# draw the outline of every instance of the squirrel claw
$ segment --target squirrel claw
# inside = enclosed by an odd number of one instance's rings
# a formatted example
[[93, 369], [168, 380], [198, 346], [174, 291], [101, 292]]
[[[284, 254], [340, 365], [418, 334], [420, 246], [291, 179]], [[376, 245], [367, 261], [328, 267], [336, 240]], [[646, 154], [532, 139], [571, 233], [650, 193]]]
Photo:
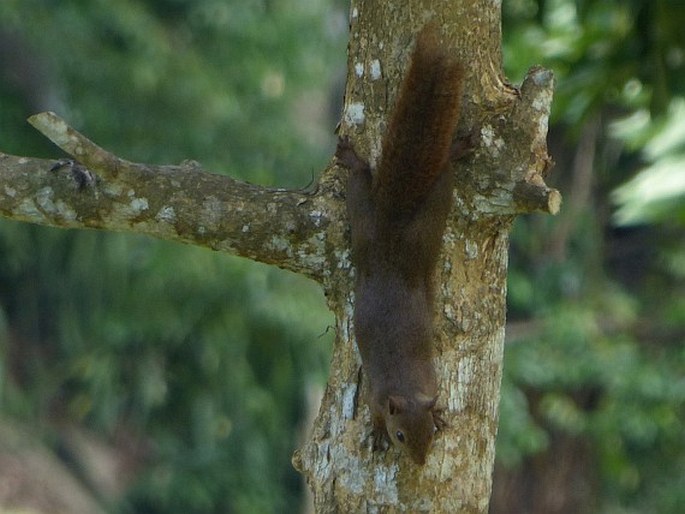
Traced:
[[456, 138], [452, 143], [450, 151], [450, 155], [453, 160], [460, 160], [473, 152], [477, 146], [480, 135], [480, 127], [475, 127], [467, 134]]
[[50, 172], [57, 172], [63, 169], [67, 169], [69, 170], [78, 190], [80, 191], [95, 184], [96, 180], [95, 175], [82, 164], [72, 159], [60, 159], [53, 164], [50, 169]]
[[354, 171], [368, 168], [368, 163], [358, 155], [352, 144], [351, 139], [347, 136], [341, 136], [339, 138], [336, 150], [335, 155], [339, 162], [349, 169]]
[[374, 428], [372, 435], [372, 451], [386, 451], [389, 447], [389, 440], [386, 433], [384, 429], [378, 429]]
[[444, 409], [438, 410], [433, 410], [433, 419], [436, 431], [442, 431], [449, 426], [443, 417]]

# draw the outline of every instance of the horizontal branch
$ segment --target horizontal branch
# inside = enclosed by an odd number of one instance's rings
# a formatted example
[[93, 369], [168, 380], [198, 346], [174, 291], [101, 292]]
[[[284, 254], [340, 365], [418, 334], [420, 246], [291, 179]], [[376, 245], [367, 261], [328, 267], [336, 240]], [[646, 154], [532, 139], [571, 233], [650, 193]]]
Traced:
[[321, 280], [326, 268], [326, 230], [330, 223], [326, 200], [316, 193], [268, 189], [237, 181], [225, 176], [205, 172], [195, 163], [162, 166], [139, 164], [123, 160], [101, 149], [52, 113], [44, 113], [31, 118], [31, 123], [78, 161], [55, 161], [0, 154], [0, 215], [11, 219], [63, 228], [89, 228], [141, 233], [163, 239], [201, 246], [271, 264]]

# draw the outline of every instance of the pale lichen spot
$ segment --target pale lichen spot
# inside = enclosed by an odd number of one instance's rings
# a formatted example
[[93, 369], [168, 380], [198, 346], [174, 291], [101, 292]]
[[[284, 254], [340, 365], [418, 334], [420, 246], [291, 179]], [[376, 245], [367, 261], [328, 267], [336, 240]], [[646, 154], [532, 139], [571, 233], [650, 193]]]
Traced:
[[[72, 221], [76, 219], [76, 212], [66, 203], [62, 200], [53, 201], [54, 193], [52, 188], [48, 187], [44, 187], [37, 192], [35, 198], [38, 209], [42, 214], [68, 221]], [[35, 206], [32, 206], [33, 210], [35, 210]]]
[[102, 186], [102, 191], [106, 194], [110, 196], [121, 196], [123, 193], [123, 188], [119, 183], [113, 182], [105, 181]]
[[357, 385], [354, 383], [349, 383], [343, 388], [342, 399], [342, 415], [345, 420], [349, 420], [353, 418], [355, 409], [355, 399], [357, 395]]
[[465, 243], [465, 250], [466, 258], [470, 260], [476, 259], [478, 255], [478, 246], [475, 242], [470, 240], [466, 240]]
[[492, 144], [494, 137], [494, 131], [491, 125], [484, 125], [481, 129], [481, 134], [484, 145], [488, 146], [492, 145]]
[[363, 63], [359, 62], [358, 62], [354, 64], [355, 75], [360, 78], [363, 76], [364, 71], [364, 67]]
[[337, 249], [334, 253], [336, 257], [336, 260], [338, 264], [337, 267], [340, 269], [346, 269], [350, 268], [352, 264], [351, 261], [351, 253], [349, 249], [346, 249], [338, 252]]
[[159, 211], [155, 217], [155, 219], [162, 222], [173, 223], [176, 221], [176, 214], [174, 208], [170, 206], [166, 206], [159, 210]]
[[399, 496], [396, 478], [399, 470], [399, 466], [395, 463], [388, 466], [378, 465], [375, 470], [374, 479], [375, 489], [377, 493], [380, 492], [379, 501], [385, 504], [393, 505], [397, 503]]
[[365, 112], [364, 114], [365, 107], [363, 103], [359, 102], [352, 102], [347, 105], [344, 115], [345, 123], [352, 125], [360, 125], [364, 123], [365, 119]]
[[466, 405], [466, 401], [473, 378], [474, 370], [474, 362], [472, 357], [464, 357], [458, 361], [457, 380], [449, 385], [450, 391], [448, 401], [450, 410], [458, 412], [463, 411]]
[[43, 214], [37, 207], [35, 202], [29, 199], [25, 199], [20, 202], [17, 209], [17, 213], [31, 219], [39, 218], [43, 216]]
[[370, 69], [371, 79], [375, 81], [376, 80], [380, 79], [382, 75], [381, 70], [381, 64], [379, 60], [377, 59], [373, 59], [370, 65]]
[[43, 120], [46, 124], [52, 128], [53, 132], [58, 133], [66, 137], [68, 130], [68, 126], [64, 120], [55, 116], [53, 112], [48, 116], [42, 116]]
[[443, 235], [442, 239], [444, 246], [453, 245], [457, 239], [454, 234], [451, 230], [447, 229]]
[[453, 322], [457, 322], [457, 313], [453, 305], [449, 303], [445, 303], [443, 310], [445, 317], [449, 320]]
[[36, 192], [36, 202], [42, 211], [51, 215], [57, 214], [57, 208], [53, 200], [54, 192], [51, 187], [45, 187]]
[[205, 228], [211, 231], [217, 230], [220, 225], [222, 220], [223, 206], [221, 201], [216, 197], [212, 195], [205, 198], [202, 204], [202, 207], [200, 215], [202, 220], [206, 226]]
[[12, 198], [13, 198], [16, 196], [17, 192], [15, 189], [7, 185], [4, 186], [4, 191], [6, 195]]
[[[353, 317], [354, 308], [352, 307], [354, 300], [353, 294], [350, 295], [350, 300], [344, 303], [344, 316], [342, 320], [338, 325], [338, 331], [343, 339], [343, 340], [348, 341], [352, 340], [353, 335], [350, 321]], [[353, 347], [357, 362], [361, 364], [361, 360], [356, 343]]]
[[310, 217], [316, 227], [320, 227], [323, 219], [323, 212], [318, 210], [314, 210], [310, 212]]
[[62, 200], [58, 200], [55, 204], [57, 209], [57, 213], [63, 220], [72, 221], [76, 220], [78, 214], [71, 207]]
[[485, 148], [487, 148], [491, 155], [496, 157], [505, 146], [504, 141], [501, 137], [497, 137], [494, 128], [490, 125], [486, 125], [482, 127], [481, 132], [482, 140], [484, 144]]
[[544, 112], [548, 112], [551, 102], [552, 98], [552, 94], [546, 90], [542, 90], [539, 94], [535, 96], [531, 105], [533, 109], [537, 111]]
[[277, 203], [273, 202], [269, 202], [266, 206], [266, 211], [271, 214], [276, 214], [278, 211], [279, 207]]
[[144, 198], [133, 198], [129, 205], [133, 214], [138, 215], [149, 208], [148, 199]]
[[270, 246], [276, 251], [282, 252], [288, 250], [290, 246], [289, 242], [287, 239], [277, 236], [273, 236], [270, 241]]

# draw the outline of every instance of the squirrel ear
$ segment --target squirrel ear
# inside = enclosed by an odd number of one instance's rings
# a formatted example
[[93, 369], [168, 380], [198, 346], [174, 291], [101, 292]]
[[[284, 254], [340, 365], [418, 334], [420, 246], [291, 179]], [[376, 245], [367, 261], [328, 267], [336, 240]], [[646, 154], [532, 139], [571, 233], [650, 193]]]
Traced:
[[407, 401], [405, 397], [401, 396], [394, 396], [392, 395], [388, 397], [388, 410], [391, 415], [394, 415], [406, 409]]
[[432, 410], [435, 405], [437, 400], [437, 396], [433, 396], [433, 397], [420, 393], [416, 397], [417, 403], [422, 407], [428, 410]]

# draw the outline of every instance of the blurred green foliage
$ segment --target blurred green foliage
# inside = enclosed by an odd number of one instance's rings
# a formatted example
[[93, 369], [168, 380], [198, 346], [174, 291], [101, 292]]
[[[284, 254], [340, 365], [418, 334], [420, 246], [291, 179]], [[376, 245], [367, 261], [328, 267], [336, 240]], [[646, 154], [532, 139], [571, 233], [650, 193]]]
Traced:
[[[558, 433], [589, 440], [599, 475], [599, 511], [677, 512], [685, 502], [685, 267], [683, 177], [684, 4], [674, 0], [514, 0], [503, 2], [506, 74], [517, 83], [532, 63], [552, 68], [558, 81], [549, 143], [558, 166], [551, 177], [566, 199], [559, 218], [532, 216], [518, 220], [512, 238], [509, 284], [510, 339], [506, 348], [498, 461], [513, 471], [531, 456], [544, 454]], [[59, 433], [49, 428], [64, 422], [84, 425], [115, 441], [123, 431], [148, 442], [126, 497], [110, 507], [113, 512], [295, 512], [301, 500], [301, 482], [289, 463], [305, 414], [305, 392], [325, 381], [330, 336], [323, 336], [332, 320], [315, 285], [288, 273], [194, 248], [114, 234], [58, 231], [0, 221], [0, 408], [3, 414], [41, 425], [59, 450]], [[56, 157], [56, 151], [23, 122], [29, 114], [49, 107], [101, 145], [131, 160], [167, 163], [196, 158], [206, 167], [265, 185], [303, 187], [331, 155], [340, 77], [344, 71], [347, 4], [330, 0], [268, 2], [264, 0], [109, 0], [3, 0], [0, 4], [0, 151]], [[594, 140], [594, 170], [584, 192], [575, 148]]]
[[615, 190], [613, 196], [614, 203], [619, 207], [615, 214], [615, 221], [621, 225], [667, 222], [685, 226], [685, 159], [685, 131], [682, 126], [685, 115], [685, 98], [677, 97], [672, 100], [666, 113], [658, 122], [654, 122], [645, 109], [639, 110], [629, 116], [613, 124], [613, 135], [641, 151], [647, 164], [638, 174]]
[[[0, 223], [0, 406], [4, 414], [50, 426], [66, 422], [85, 425], [114, 441], [123, 431], [145, 441], [136, 477], [126, 499], [110, 507], [118, 512], [294, 512], [301, 502], [302, 483], [289, 462], [307, 414], [306, 393], [324, 386], [332, 337], [325, 332], [332, 321], [317, 287], [299, 276], [205, 250], [115, 234], [59, 231], [4, 221]], [[16, 154], [55, 156], [59, 153], [26, 128], [25, 117], [39, 110], [54, 109], [103, 147], [135, 161], [169, 163], [195, 158], [207, 168], [266, 185], [303, 188], [326, 162], [333, 147], [334, 116], [327, 102], [344, 61], [346, 22], [344, 12], [325, 1], [144, 1], [65, 1], [23, 0], [0, 2], [0, 79], [0, 149]]]
[[[683, 115], [685, 88], [685, 4], [675, 1], [523, 0], [504, 2], [505, 61], [509, 77], [521, 78], [529, 65], [538, 63], [554, 70], [557, 83], [549, 141], [557, 166], [550, 178], [564, 193], [562, 212], [557, 220], [532, 216], [518, 220], [512, 239], [509, 306], [510, 325], [520, 327], [506, 348], [498, 460], [506, 468], [514, 470], [527, 458], [551, 450], [551, 438], [578, 437], [590, 441], [590, 464], [599, 470], [593, 509], [602, 512], [641, 512], [680, 513], [685, 502], [685, 249], [685, 123]], [[592, 153], [590, 173], [584, 171], [583, 156]], [[550, 455], [552, 465], [565, 457]], [[589, 476], [597, 470], [577, 470]]]

